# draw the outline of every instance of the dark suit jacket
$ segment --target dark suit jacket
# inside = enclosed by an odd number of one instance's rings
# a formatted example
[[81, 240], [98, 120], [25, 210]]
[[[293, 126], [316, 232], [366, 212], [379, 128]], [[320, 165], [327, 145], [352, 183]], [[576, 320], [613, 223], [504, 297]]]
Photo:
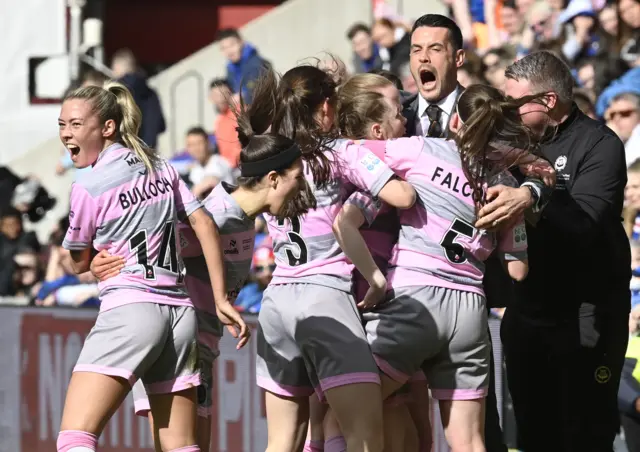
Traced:
[[[409, 137], [417, 135], [416, 130], [416, 122], [419, 105], [419, 94], [411, 94], [402, 90], [401, 95], [401, 99], [403, 106], [403, 115], [407, 120], [405, 136]], [[458, 90], [458, 96], [466, 89], [459, 84], [456, 89]], [[446, 123], [444, 128], [446, 137], [448, 130], [447, 124]], [[448, 112], [450, 116], [455, 112], [455, 103], [452, 112]]]

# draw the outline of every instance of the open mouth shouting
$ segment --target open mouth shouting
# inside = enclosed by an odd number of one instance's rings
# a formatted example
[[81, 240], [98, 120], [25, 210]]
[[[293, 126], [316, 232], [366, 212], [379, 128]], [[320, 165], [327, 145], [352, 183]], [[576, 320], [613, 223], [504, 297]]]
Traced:
[[419, 73], [422, 86], [425, 90], [431, 90], [435, 88], [437, 80], [435, 72], [431, 69], [426, 67], [420, 69]]
[[67, 143], [66, 146], [70, 153], [71, 153], [71, 157], [77, 157], [80, 151], [80, 150], [79, 146], [76, 145], [71, 143]]

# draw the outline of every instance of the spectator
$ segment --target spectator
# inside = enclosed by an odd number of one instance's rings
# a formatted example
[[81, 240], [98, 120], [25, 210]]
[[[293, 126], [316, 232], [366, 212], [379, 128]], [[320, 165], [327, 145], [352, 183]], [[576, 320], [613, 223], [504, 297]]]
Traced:
[[131, 92], [135, 101], [142, 113], [142, 122], [139, 133], [140, 138], [151, 148], [156, 148], [158, 136], [166, 130], [166, 126], [159, 98], [155, 91], [149, 87], [144, 76], [140, 73], [134, 54], [128, 49], [120, 49], [113, 55], [111, 67], [114, 78], [126, 86]]
[[596, 33], [596, 21], [590, 0], [571, 0], [567, 8], [558, 17], [558, 21], [564, 28], [565, 38], [562, 47], [562, 52], [565, 59], [571, 62], [575, 62], [578, 58], [582, 57], [595, 56], [598, 52], [602, 43], [600, 38]]
[[238, 166], [241, 147], [236, 129], [237, 125], [237, 119], [231, 107], [232, 97], [231, 88], [225, 79], [214, 79], [210, 85], [210, 100], [217, 114], [214, 124], [214, 131], [216, 138], [216, 144], [220, 155], [225, 158], [231, 167], [235, 168]]
[[589, 96], [589, 93], [586, 91], [582, 91], [574, 90], [574, 100], [579, 109], [586, 115], [592, 119], [596, 119], [595, 108], [593, 102]]
[[38, 288], [34, 304], [42, 306], [99, 306], [98, 298], [99, 292], [96, 279], [88, 272], [78, 275], [74, 272], [70, 253], [63, 249], [61, 245], [65, 234], [55, 234], [53, 238], [56, 241], [51, 243], [50, 254], [44, 281]]
[[519, 12], [515, 0], [505, 0], [500, 9], [500, 18], [502, 26], [501, 41], [512, 46], [517, 47], [520, 43], [526, 24], [523, 17]]
[[373, 39], [380, 48], [380, 56], [382, 60], [382, 68], [391, 72], [399, 76], [401, 67], [409, 61], [409, 57], [411, 44], [411, 35], [403, 31], [397, 32], [397, 27], [388, 19], [383, 18], [376, 21], [372, 28], [372, 35]]
[[468, 87], [474, 84], [479, 84], [484, 83], [483, 70], [483, 60], [475, 53], [470, 51], [466, 53], [464, 62], [457, 72], [457, 78], [458, 82], [461, 86]]
[[355, 73], [371, 72], [370, 71], [382, 68], [382, 61], [379, 55], [379, 46], [373, 41], [370, 28], [361, 23], [357, 23], [348, 30], [347, 36], [351, 43], [353, 51], [353, 62]]
[[270, 246], [261, 246], [255, 250], [253, 258], [252, 281], [243, 287], [239, 293], [235, 303], [236, 308], [242, 312], [259, 313], [262, 299], [262, 295], [272, 278], [273, 272], [276, 266], [273, 250]]
[[[635, 452], [640, 451], [640, 379], [638, 371], [640, 362], [640, 337], [635, 336], [630, 338], [627, 350], [618, 393], [618, 405], [621, 416], [621, 424], [624, 429], [626, 446], [629, 452]], [[635, 327], [637, 332], [637, 320]]]
[[632, 93], [622, 93], [614, 98], [605, 112], [605, 120], [607, 124], [619, 137], [625, 144], [626, 161], [628, 166], [640, 157], [640, 144], [639, 140], [640, 130], [640, 94]]
[[4, 262], [14, 256], [19, 248], [27, 248], [36, 252], [40, 252], [40, 245], [34, 232], [25, 232], [23, 227], [22, 214], [16, 209], [12, 207], [7, 207], [1, 215], [0, 220], [0, 262]]
[[379, 70], [374, 70], [370, 71], [370, 73], [382, 76], [383, 77], [392, 82], [397, 89], [401, 91], [404, 89], [403, 84], [401, 80], [398, 76], [394, 74], [389, 71], [378, 69]]
[[519, 2], [517, 2], [518, 7], [522, 15], [527, 18], [527, 25], [521, 39], [520, 44], [517, 48], [517, 53], [518, 57], [522, 57], [533, 51], [540, 49], [541, 43], [546, 43], [551, 42], [555, 39], [556, 35], [554, 19], [554, 11], [548, 2], [540, 1], [532, 4], [526, 7], [526, 13]]
[[201, 127], [194, 127], [187, 132], [186, 139], [186, 149], [195, 161], [189, 173], [189, 179], [193, 186], [192, 191], [197, 198], [202, 199], [220, 182], [233, 183], [234, 179], [232, 169], [225, 159], [220, 156], [210, 145], [208, 135]]
[[33, 300], [38, 284], [42, 277], [42, 270], [37, 253], [33, 249], [26, 247], [18, 249], [12, 259], [12, 262], [9, 267], [12, 273], [12, 286], [8, 295], [27, 298], [29, 300]]
[[630, 65], [634, 67], [638, 65], [639, 54], [638, 45], [638, 40], [640, 33], [640, 0], [618, 0], [618, 35], [617, 46], [623, 59]]
[[490, 85], [499, 89], [503, 88], [505, 81], [505, 69], [514, 61], [515, 55], [509, 47], [504, 46], [499, 48], [490, 50], [484, 56], [483, 61], [485, 68], [484, 77]]
[[636, 160], [628, 167], [627, 174], [628, 181], [625, 187], [625, 195], [624, 222], [625, 230], [629, 238], [634, 241], [640, 241], [640, 160]]
[[602, 31], [608, 40], [613, 42], [616, 38], [618, 33], [618, 19], [616, 7], [615, 3], [609, 3], [604, 6], [598, 13], [598, 20]]
[[269, 62], [261, 57], [256, 48], [250, 44], [243, 41], [237, 29], [231, 28], [220, 30], [216, 39], [220, 42], [220, 47], [223, 54], [228, 59], [227, 68], [227, 83], [234, 94], [242, 93], [245, 102], [251, 103], [252, 93], [256, 81], [264, 70], [271, 70], [271, 66]]

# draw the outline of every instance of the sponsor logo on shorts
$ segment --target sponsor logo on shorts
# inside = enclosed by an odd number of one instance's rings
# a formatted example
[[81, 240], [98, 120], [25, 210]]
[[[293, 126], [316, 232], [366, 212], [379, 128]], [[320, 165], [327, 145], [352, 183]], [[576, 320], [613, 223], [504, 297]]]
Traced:
[[595, 374], [595, 379], [597, 383], [604, 384], [608, 382], [611, 378], [611, 370], [606, 366], [601, 366], [596, 369]]
[[360, 162], [369, 172], [373, 174], [377, 172], [381, 167], [382, 161], [376, 156], [372, 153], [367, 153], [363, 159], [362, 158]]

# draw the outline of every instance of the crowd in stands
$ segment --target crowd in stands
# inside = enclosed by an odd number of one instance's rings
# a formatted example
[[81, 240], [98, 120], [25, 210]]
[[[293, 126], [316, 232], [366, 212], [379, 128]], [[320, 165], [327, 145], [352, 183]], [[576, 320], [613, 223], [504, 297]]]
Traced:
[[[625, 219], [634, 252], [633, 311], [629, 329], [636, 332], [640, 317], [640, 160], [640, 40], [640, 2], [636, 0], [551, 0], [442, 0], [464, 33], [466, 60], [458, 72], [458, 80], [462, 86], [485, 83], [502, 88], [506, 66], [532, 51], [544, 49], [555, 52], [571, 66], [576, 80], [576, 102], [585, 113], [606, 123], [626, 144], [629, 173]], [[227, 60], [226, 77], [212, 80], [209, 87], [208, 99], [216, 114], [215, 124], [194, 124], [184, 138], [184, 149], [176, 151], [171, 161], [196, 196], [203, 199], [217, 183], [233, 183], [237, 177], [240, 148], [235, 131], [236, 123], [232, 107], [242, 93], [244, 101], [250, 102], [255, 81], [270, 64], [251, 43], [244, 41], [236, 29], [219, 30], [218, 43]], [[96, 282], [88, 275], [75, 276], [59, 251], [67, 220], [61, 220], [46, 246], [41, 246], [33, 234], [23, 232], [22, 219], [29, 209], [14, 202], [1, 206], [0, 229], [0, 297], [25, 295], [31, 304], [40, 305], [92, 306], [96, 304]], [[411, 20], [399, 16], [380, 1], [373, 21], [353, 24], [345, 34], [353, 49], [352, 69], [356, 72], [375, 72], [395, 76], [405, 91], [416, 92], [416, 85], [409, 67]], [[127, 48], [114, 53], [111, 66], [114, 77], [130, 88], [143, 113], [142, 136], [149, 145], [154, 146], [166, 127], [159, 99], [138, 68], [134, 55]], [[255, 312], [259, 309], [260, 292], [267, 284], [275, 264], [264, 221], [259, 217], [256, 222], [258, 234], [254, 264], [254, 277], [238, 297], [238, 309]], [[102, 84], [106, 77], [94, 71], [87, 71], [78, 85]], [[56, 171], [59, 175], [71, 170], [79, 174], [84, 170], [74, 170], [67, 152], [63, 152]], [[0, 185], [11, 179], [14, 189], [24, 182], [0, 173]]]

